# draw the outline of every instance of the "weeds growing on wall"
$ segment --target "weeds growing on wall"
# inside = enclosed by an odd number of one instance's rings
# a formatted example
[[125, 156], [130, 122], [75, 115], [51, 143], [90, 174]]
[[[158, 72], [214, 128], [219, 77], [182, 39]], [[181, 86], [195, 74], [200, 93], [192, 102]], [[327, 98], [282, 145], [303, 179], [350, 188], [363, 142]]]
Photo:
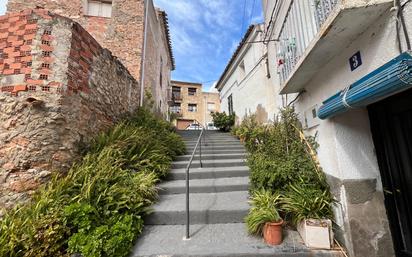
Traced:
[[332, 210], [331, 206], [333, 202], [325, 176], [317, 162], [316, 153], [317, 144], [313, 138], [304, 136], [302, 132], [302, 128], [297, 116], [292, 108], [281, 110], [278, 120], [272, 124], [263, 125], [258, 123], [253, 115], [246, 118], [239, 127], [235, 127], [232, 132], [245, 142], [246, 147], [249, 153], [248, 162], [251, 172], [250, 176], [252, 192], [260, 190], [268, 190], [273, 193], [280, 194], [280, 199], [279, 210], [291, 224], [295, 225], [302, 220], [306, 218], [332, 218]]
[[143, 226], [143, 216], [147, 214], [157, 197], [156, 183], [166, 174], [174, 157], [184, 152], [185, 147], [180, 137], [175, 134], [170, 124], [157, 118], [147, 110], [142, 108], [130, 118], [118, 124], [108, 131], [97, 136], [87, 148], [87, 152], [80, 163], [74, 164], [66, 176], [56, 176], [34, 196], [32, 203], [17, 207], [7, 212], [0, 224], [0, 256], [7, 257], [22, 256], [26, 257], [59, 256], [68, 256], [77, 253], [85, 257], [118, 257], [127, 256], [137, 236], [141, 233]]

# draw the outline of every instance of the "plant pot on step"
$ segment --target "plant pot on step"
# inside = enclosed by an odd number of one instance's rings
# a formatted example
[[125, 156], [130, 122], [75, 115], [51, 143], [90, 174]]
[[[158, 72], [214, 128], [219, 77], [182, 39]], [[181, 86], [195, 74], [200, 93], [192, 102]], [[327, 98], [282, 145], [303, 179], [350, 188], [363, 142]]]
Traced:
[[283, 239], [283, 230], [282, 226], [284, 222], [282, 220], [279, 222], [269, 222], [265, 223], [263, 230], [264, 241], [268, 244], [271, 245], [278, 245], [282, 243]]
[[333, 245], [333, 237], [332, 224], [331, 220], [327, 219], [306, 219], [298, 224], [297, 229], [299, 233], [304, 241], [306, 246], [310, 248], [323, 249], [330, 249]]

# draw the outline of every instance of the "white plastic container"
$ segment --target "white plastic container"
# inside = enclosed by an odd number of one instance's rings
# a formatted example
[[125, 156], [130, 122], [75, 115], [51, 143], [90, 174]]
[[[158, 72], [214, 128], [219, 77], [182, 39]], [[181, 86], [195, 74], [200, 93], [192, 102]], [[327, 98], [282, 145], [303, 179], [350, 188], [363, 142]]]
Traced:
[[331, 220], [325, 219], [320, 220], [316, 219], [306, 219], [299, 224], [298, 224], [297, 228], [299, 233], [304, 241], [306, 246], [310, 248], [323, 249], [330, 249], [333, 245], [333, 237], [332, 224]]

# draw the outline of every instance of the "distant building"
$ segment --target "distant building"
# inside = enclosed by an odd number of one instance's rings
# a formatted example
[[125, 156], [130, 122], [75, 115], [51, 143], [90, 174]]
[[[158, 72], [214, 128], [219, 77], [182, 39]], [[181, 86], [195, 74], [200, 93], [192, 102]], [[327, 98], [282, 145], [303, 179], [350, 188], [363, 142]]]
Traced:
[[176, 124], [177, 128], [182, 130], [186, 129], [189, 125], [194, 123], [202, 126], [206, 126], [212, 122], [211, 112], [220, 112], [220, 102], [218, 93], [202, 92], [202, 84], [196, 83], [177, 81], [172, 81], [172, 88], [170, 108], [170, 112], [174, 114], [176, 118]]
[[222, 105], [222, 110], [230, 114], [235, 112], [237, 123], [241, 122], [245, 115], [256, 114], [257, 119], [261, 122], [266, 122], [273, 120], [277, 107], [275, 88], [270, 82], [271, 75], [269, 71], [267, 51], [265, 45], [261, 42], [263, 39], [263, 32], [264, 28], [263, 24], [259, 24], [250, 26], [232, 57], [231, 58], [219, 80], [216, 85], [217, 90], [219, 91]]
[[[27, 9], [42, 8], [49, 10], [53, 13], [67, 17], [77, 22], [89, 32], [97, 41], [101, 45], [109, 50], [120, 59], [137, 81], [144, 85], [142, 89], [151, 93], [155, 101], [155, 109], [166, 116], [168, 112], [167, 95], [170, 85], [171, 71], [175, 66], [171, 45], [167, 17], [165, 12], [155, 8], [152, 0], [29, 0], [9, 0], [7, 6], [9, 12], [15, 12]], [[143, 101], [144, 92], [140, 92], [140, 97]]]
[[282, 97], [284, 105], [294, 105], [304, 125], [306, 134], [314, 136], [319, 144], [318, 156], [334, 196], [338, 202], [335, 207], [335, 235], [348, 250], [350, 257], [375, 257], [412, 256], [412, 211], [411, 207], [412, 191], [412, 142], [411, 137], [412, 125], [412, 59], [411, 55], [412, 25], [412, 5], [407, 1], [380, 0], [372, 1], [357, 0], [339, 1], [334, 0], [300, 1], [264, 1], [265, 25], [264, 41], [267, 46], [271, 74], [278, 73], [271, 80]]

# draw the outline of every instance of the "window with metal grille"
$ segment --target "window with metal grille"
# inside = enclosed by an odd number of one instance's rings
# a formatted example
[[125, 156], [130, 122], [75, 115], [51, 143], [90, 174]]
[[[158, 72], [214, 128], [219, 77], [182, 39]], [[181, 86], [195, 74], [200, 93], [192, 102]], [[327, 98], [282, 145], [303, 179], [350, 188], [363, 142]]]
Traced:
[[228, 110], [230, 115], [234, 114], [233, 113], [233, 98], [231, 94], [228, 98]]
[[191, 112], [197, 112], [197, 104], [188, 104], [188, 111]]
[[215, 111], [215, 103], [211, 102], [208, 102], [207, 105], [207, 109], [210, 113], [211, 112]]
[[170, 105], [170, 112], [175, 113], [181, 113], [181, 104], [179, 103], [175, 104], [174, 103], [171, 107]]
[[197, 91], [197, 89], [195, 88], [188, 88], [188, 95], [191, 96], [195, 96]]
[[39, 80], [47, 80], [48, 79], [48, 75], [44, 74], [41, 74], [39, 78], [41, 79]]
[[112, 1], [108, 0], [88, 0], [87, 3], [87, 15], [91, 16], [95, 16], [104, 17], [110, 18], [112, 13]]

